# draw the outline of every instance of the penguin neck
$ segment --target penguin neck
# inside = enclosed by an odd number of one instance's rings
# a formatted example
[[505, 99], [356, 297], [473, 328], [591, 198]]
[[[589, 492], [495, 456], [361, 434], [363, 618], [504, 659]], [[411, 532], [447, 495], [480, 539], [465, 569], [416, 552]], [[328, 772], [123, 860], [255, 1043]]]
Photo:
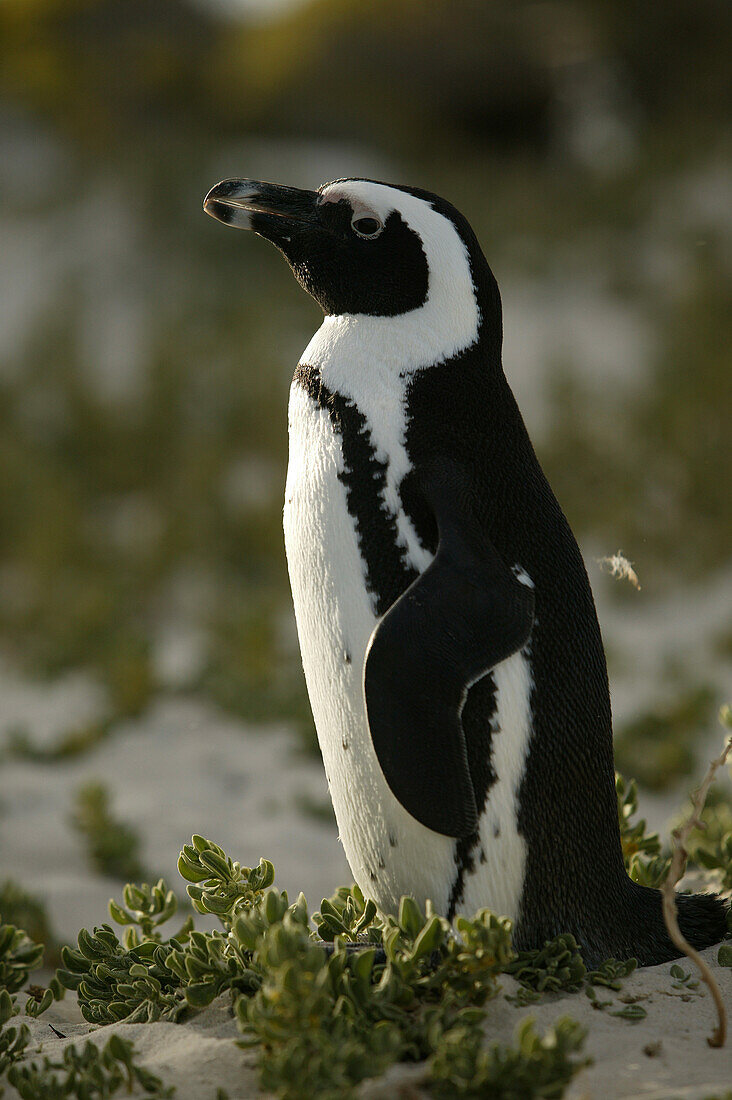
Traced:
[[322, 382], [331, 393], [337, 393], [360, 410], [379, 439], [374, 441], [379, 449], [381, 443], [388, 452], [404, 438], [407, 393], [414, 376], [437, 362], [446, 362], [476, 341], [479, 321], [477, 306], [473, 298], [473, 310], [464, 310], [456, 316], [449, 332], [440, 331], [429, 301], [421, 309], [393, 318], [353, 315], [326, 316], [301, 357], [301, 365], [316, 369]]
[[[522, 495], [539, 487], [540, 493], [548, 495], [543, 476], [521, 415], [503, 370], [499, 348], [493, 340], [484, 340], [483, 335], [480, 341], [449, 361], [418, 373], [408, 390], [408, 423], [406, 445], [413, 463], [422, 464], [446, 453], [461, 460], [468, 468], [481, 466], [495, 491], [504, 485], [509, 496]], [[514, 473], [519, 467], [523, 475], [517, 480]]]

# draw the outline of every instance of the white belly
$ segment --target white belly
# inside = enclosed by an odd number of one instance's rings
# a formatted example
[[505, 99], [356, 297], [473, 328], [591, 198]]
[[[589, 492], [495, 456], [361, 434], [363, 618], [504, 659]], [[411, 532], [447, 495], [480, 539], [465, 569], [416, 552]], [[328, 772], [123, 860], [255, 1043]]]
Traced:
[[[367, 588], [353, 518], [348, 514], [346, 490], [338, 475], [344, 471], [341, 444], [329, 417], [296, 382], [290, 394], [290, 453], [284, 514], [285, 544], [304, 671], [327, 778], [345, 854], [359, 887], [384, 910], [395, 911], [402, 894], [412, 894], [421, 906], [430, 897], [438, 912], [446, 912], [456, 875], [456, 842], [417, 823], [393, 796], [379, 767], [368, 729], [363, 691], [363, 667], [367, 645], [377, 620]], [[483, 905], [516, 919], [523, 881], [525, 846], [516, 829], [516, 794], [521, 778], [530, 729], [530, 673], [527, 656], [518, 653], [494, 669], [498, 691], [494, 741], [494, 765], [498, 778], [491, 788], [472, 874], [465, 876], [464, 903], [458, 908], [467, 913]], [[407, 558], [420, 571], [428, 565], [431, 556], [419, 546]], [[400, 533], [412, 528], [406, 515], [395, 513]], [[405, 457], [393, 455], [398, 465]]]
[[454, 841], [423, 827], [408, 814], [390, 792], [377, 761], [367, 725], [363, 689], [363, 664], [369, 639], [377, 620], [365, 583], [354, 523], [348, 512], [345, 487], [337, 476], [344, 470], [341, 447], [327, 411], [319, 408], [296, 383], [290, 396], [290, 453], [284, 515], [285, 543], [304, 670], [317, 733], [341, 839], [354, 877], [365, 893], [384, 909], [394, 911], [402, 894], [411, 893], [423, 903], [429, 896], [438, 909], [446, 910], [454, 874]]

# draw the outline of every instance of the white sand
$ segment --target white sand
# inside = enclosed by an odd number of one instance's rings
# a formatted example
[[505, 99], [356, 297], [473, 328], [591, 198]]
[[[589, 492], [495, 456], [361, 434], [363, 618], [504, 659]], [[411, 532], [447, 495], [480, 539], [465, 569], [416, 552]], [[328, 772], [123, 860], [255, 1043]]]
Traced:
[[[299, 752], [291, 734], [281, 728], [251, 729], [196, 699], [170, 697], [158, 700], [142, 718], [121, 725], [98, 747], [73, 760], [45, 763], [13, 759], [4, 763], [0, 788], [0, 880], [8, 876], [44, 899], [58, 938], [75, 944], [78, 929], [108, 921], [107, 899], [122, 896], [119, 882], [96, 875], [88, 864], [82, 840], [69, 821], [75, 791], [88, 780], [100, 780], [111, 790], [113, 815], [135, 826], [143, 840], [142, 857], [149, 869], [164, 876], [181, 897], [186, 891], [176, 867], [179, 852], [194, 831], [210, 838], [243, 864], [256, 864], [262, 855], [274, 862], [278, 884], [294, 897], [303, 889], [313, 909], [341, 883], [353, 881], [336, 835], [335, 823], [323, 822], [301, 811], [302, 799], [328, 807], [327, 787], [320, 762]], [[0, 676], [0, 707], [13, 718], [0, 725], [0, 734], [21, 723], [51, 742], [55, 737], [89, 715], [89, 707], [76, 677], [61, 685], [27, 684], [6, 669]]]
[[[612, 1006], [604, 1011], [594, 1010], [585, 994], [551, 995], [535, 1005], [519, 1009], [506, 1002], [505, 995], [514, 993], [518, 984], [508, 976], [502, 979], [502, 993], [489, 1004], [485, 1026], [486, 1043], [511, 1043], [518, 1022], [528, 1015], [534, 1018], [540, 1034], [563, 1015], [582, 1022], [590, 1030], [584, 1050], [595, 1062], [580, 1073], [566, 1093], [567, 1100], [627, 1100], [637, 1097], [646, 1100], [703, 1100], [708, 1097], [722, 1097], [732, 1086], [732, 1047], [712, 1050], [705, 1041], [715, 1022], [712, 1000], [704, 987], [690, 996], [673, 988], [668, 964], [635, 972], [624, 983], [620, 994], [596, 986], [597, 1000], [612, 1000]], [[224, 1087], [232, 1100], [258, 1096], [255, 1052], [239, 1050], [234, 1041], [239, 1035], [226, 995], [186, 1024], [110, 1025], [96, 1030], [93, 1041], [102, 1045], [113, 1032], [134, 1041], [139, 1063], [176, 1087], [176, 1100], [214, 1100], [216, 1087]], [[69, 1042], [79, 1042], [91, 1029], [81, 1021], [72, 996], [36, 1020], [29, 1020], [34, 1040], [42, 1043], [45, 1055], [56, 1056]], [[424, 1073], [424, 1066], [396, 1065], [380, 1080], [365, 1082], [360, 1089], [363, 1098], [390, 1100], [428, 1095], [418, 1087]], [[716, 966], [717, 947], [703, 953], [717, 977], [726, 1001], [732, 1008], [732, 970]], [[624, 1007], [620, 998], [634, 997], [647, 1011], [647, 1019], [634, 1024], [609, 1014]], [[48, 1027], [49, 1022], [66, 1035], [65, 1039], [56, 1038]], [[17, 1093], [8, 1088], [5, 1100], [15, 1100]], [[658, 1044], [661, 1049], [652, 1056], [645, 1052]]]

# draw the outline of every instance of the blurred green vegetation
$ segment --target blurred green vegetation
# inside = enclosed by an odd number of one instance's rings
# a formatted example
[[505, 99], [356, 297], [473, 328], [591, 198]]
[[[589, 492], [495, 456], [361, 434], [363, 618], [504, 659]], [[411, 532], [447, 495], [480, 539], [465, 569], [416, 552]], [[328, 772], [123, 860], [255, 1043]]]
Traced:
[[526, 147], [533, 155], [552, 143], [556, 102], [564, 93], [567, 70], [610, 62], [643, 130], [660, 137], [693, 127], [695, 140], [714, 134], [730, 112], [727, 81], [732, 14], [726, 0], [671, 0], [651, 7], [628, 0], [551, 0], [485, 3], [479, 0], [372, 0], [367, 9], [357, 0], [302, 0], [275, 18], [249, 22], [217, 18], [212, 7], [174, 0], [5, 0], [0, 18], [4, 52], [1, 89], [57, 121], [71, 137], [111, 153], [117, 142], [175, 130], [187, 138], [198, 129], [217, 136], [256, 132], [314, 138], [352, 138], [394, 151], [423, 154], [423, 141], [437, 138], [440, 153], [478, 143], [494, 152]]
[[71, 822], [86, 842], [88, 858], [95, 870], [104, 875], [124, 879], [131, 876], [138, 880], [153, 881], [155, 877], [144, 866], [140, 859], [141, 840], [135, 828], [114, 817], [109, 808], [110, 798], [109, 791], [103, 783], [96, 781], [89, 781], [76, 792]]
[[645, 562], [673, 583], [695, 578], [727, 562], [732, 538], [729, 463], [729, 415], [732, 408], [732, 322], [729, 275], [720, 256], [706, 249], [691, 279], [676, 300], [660, 303], [653, 309], [659, 341], [648, 384], [634, 400], [621, 403], [621, 419], [605, 420], [594, 411], [598, 393], [588, 393], [576, 379], [558, 375], [553, 398], [555, 428], [542, 457], [547, 474], [575, 527], [612, 542], [612, 531], [619, 546], [643, 546]]
[[222, 175], [252, 175], [249, 160], [281, 167], [283, 181], [312, 186], [320, 163], [354, 159], [449, 196], [471, 218], [502, 285], [549, 285], [600, 273], [600, 294], [637, 312], [653, 334], [634, 389], [584, 375], [575, 349], [552, 363], [540, 457], [579, 537], [641, 559], [644, 589], [653, 593], [706, 576], [725, 563], [732, 527], [726, 466], [730, 406], [729, 213], [697, 196], [730, 166], [728, 72], [732, 41], [732, 7], [724, 0], [671, 0], [659, 6], [601, 0], [531, 3], [395, 0], [309, 0], [272, 19], [236, 20], [181, 0], [6, 0], [0, 8], [0, 136], [10, 197], [0, 223], [11, 235], [4, 261], [19, 338], [4, 345], [0, 363], [0, 646], [37, 675], [87, 665], [109, 689], [109, 715], [92, 731], [70, 731], [71, 751], [100, 739], [118, 717], [135, 716], [160, 689], [201, 691], [251, 720], [290, 718], [314, 744], [292, 621], [280, 520], [286, 461], [286, 402], [291, 372], [320, 315], [274, 252], [250, 238], [225, 233], [200, 214], [202, 194]]
[[694, 770], [696, 747], [713, 720], [715, 695], [708, 686], [700, 686], [687, 691], [660, 709], [642, 714], [615, 732], [615, 755], [618, 768], [650, 789], [664, 789], [675, 781], [681, 781]]
[[60, 946], [53, 932], [44, 904], [39, 898], [25, 890], [14, 881], [7, 879], [0, 883], [0, 911], [4, 923], [23, 929], [33, 942], [44, 946], [43, 965], [48, 968], [60, 965]]

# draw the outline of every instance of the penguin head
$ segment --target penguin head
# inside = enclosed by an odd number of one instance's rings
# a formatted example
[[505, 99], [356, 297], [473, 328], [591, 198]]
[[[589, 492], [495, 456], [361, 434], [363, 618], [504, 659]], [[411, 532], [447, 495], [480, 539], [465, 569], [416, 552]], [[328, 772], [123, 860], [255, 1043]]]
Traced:
[[463, 314], [466, 328], [483, 329], [500, 344], [501, 312], [498, 287], [468, 221], [450, 203], [426, 191], [361, 179], [341, 179], [311, 191], [245, 179], [229, 179], [218, 184], [205, 196], [204, 211], [227, 225], [249, 229], [273, 243], [286, 257], [296, 278], [328, 315], [392, 317], [415, 313], [431, 305], [430, 313], [437, 316], [438, 308], [454, 317]]

